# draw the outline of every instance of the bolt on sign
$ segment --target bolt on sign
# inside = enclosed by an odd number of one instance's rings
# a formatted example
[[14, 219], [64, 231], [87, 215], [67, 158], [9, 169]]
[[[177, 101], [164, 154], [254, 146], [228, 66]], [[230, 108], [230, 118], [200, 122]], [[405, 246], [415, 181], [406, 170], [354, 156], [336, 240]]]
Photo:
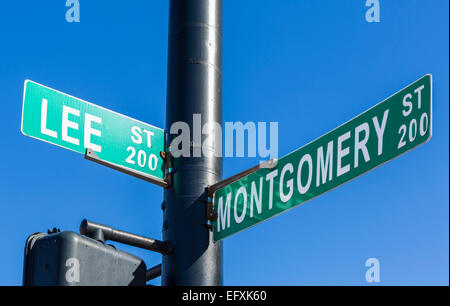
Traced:
[[104, 164], [114, 166], [119, 169], [129, 169], [132, 173], [137, 173], [151, 181], [161, 184], [164, 178], [164, 164], [159, 152], [164, 151], [165, 139], [165, 132], [161, 129], [117, 113], [31, 81], [26, 80], [24, 87], [23, 107], [21, 129], [23, 134], [85, 155], [86, 149]]
[[262, 168], [216, 191], [213, 197], [213, 203], [217, 218], [212, 222], [214, 241], [220, 240], [304, 203], [353, 179], [409, 151], [426, 142], [431, 138], [432, 120], [432, 75], [427, 75], [353, 119], [306, 145], [280, 159], [274, 169]]

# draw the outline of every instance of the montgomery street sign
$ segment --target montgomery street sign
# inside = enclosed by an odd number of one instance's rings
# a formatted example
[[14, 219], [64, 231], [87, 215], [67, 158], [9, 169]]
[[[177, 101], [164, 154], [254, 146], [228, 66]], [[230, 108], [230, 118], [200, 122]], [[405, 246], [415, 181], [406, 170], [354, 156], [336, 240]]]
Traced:
[[432, 75], [427, 75], [353, 119], [319, 138], [278, 160], [274, 168], [261, 168], [215, 191], [213, 198], [213, 208], [217, 215], [216, 219], [212, 221], [214, 241], [220, 240], [304, 203], [357, 177], [403, 154], [428, 141], [431, 136], [432, 120]]
[[164, 185], [164, 164], [159, 152], [164, 152], [165, 140], [165, 132], [161, 129], [117, 113], [31, 81], [26, 80], [24, 87], [23, 107], [21, 129], [23, 134], [79, 153], [86, 154], [87, 158], [147, 180], [160, 185]]

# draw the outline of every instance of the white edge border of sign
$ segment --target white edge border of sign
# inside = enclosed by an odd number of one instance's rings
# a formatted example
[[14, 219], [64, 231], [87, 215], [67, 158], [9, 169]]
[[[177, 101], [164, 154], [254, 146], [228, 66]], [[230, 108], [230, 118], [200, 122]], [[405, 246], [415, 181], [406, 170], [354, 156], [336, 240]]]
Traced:
[[[26, 136], [32, 138], [54, 145], [62, 148], [79, 154], [84, 154], [74, 150], [48, 141], [37, 137], [26, 134], [23, 130], [23, 117], [25, 98], [26, 90], [26, 86], [28, 82], [30, 82], [51, 90], [55, 91], [59, 93], [75, 99], [94, 106], [113, 113], [123, 117], [152, 127], [156, 129], [161, 130], [164, 134], [164, 147], [166, 140], [166, 132], [165, 130], [143, 122], [141, 121], [116, 112], [92, 103], [57, 90], [28, 79], [26, 79], [24, 83], [23, 100], [22, 106], [21, 127], [21, 133]], [[149, 176], [159, 182], [159, 181], [164, 180], [155, 176], [135, 169], [129, 168], [136, 172], [141, 174], [144, 176]], [[111, 164], [118, 167], [125, 168], [124, 166], [107, 161]]]
[[[411, 83], [382, 101], [378, 103], [362, 113], [356, 116], [321, 136], [313, 140], [301, 147], [287, 154], [282, 157], [283, 158], [307, 146], [322, 137], [330, 133], [351, 121], [371, 110], [402, 91], [418, 81], [422, 79], [427, 76], [431, 77], [430, 78], [430, 130], [429, 137], [424, 141], [395, 157], [386, 161], [367, 171], [343, 183], [332, 188], [301, 203], [295, 205], [290, 208], [268, 218], [260, 221], [248, 227], [242, 229], [227, 236], [217, 240], [214, 239], [214, 231], [213, 234], [213, 242], [215, 243], [239, 233], [243, 231], [251, 228], [259, 224], [269, 220], [279, 215], [289, 211], [302, 205], [320, 196], [324, 195], [329, 192], [358, 178], [395, 159], [401, 156], [426, 143], [431, 139], [432, 135], [432, 110], [433, 90], [432, 73], [427, 73], [422, 77]], [[226, 186], [214, 192], [213, 199], [213, 203], [215, 203], [215, 193], [220, 190], [226, 187]], [[240, 179], [247, 177], [247, 176]]]

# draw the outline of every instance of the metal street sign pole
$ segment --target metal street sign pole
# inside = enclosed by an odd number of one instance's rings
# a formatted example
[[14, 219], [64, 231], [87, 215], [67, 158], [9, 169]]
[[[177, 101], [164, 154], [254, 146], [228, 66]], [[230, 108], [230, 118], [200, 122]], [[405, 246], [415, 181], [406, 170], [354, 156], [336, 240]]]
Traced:
[[209, 187], [209, 194], [214, 193], [213, 202], [214, 210], [210, 210], [208, 217], [213, 217], [214, 242], [222, 239], [293, 208], [356, 178], [361, 175], [407, 152], [428, 141], [432, 134], [432, 75], [427, 75], [363, 113], [328, 133], [278, 160], [275, 167], [253, 168]]
[[[193, 114], [201, 114], [201, 127], [206, 122], [217, 122], [221, 125], [222, 117], [222, 102], [221, 95], [222, 67], [221, 63], [222, 41], [221, 15], [222, 7], [222, 0], [170, 0], [169, 33], [166, 124], [169, 145], [175, 135], [170, 135], [172, 124], [176, 122], [183, 122], [189, 125], [190, 131], [194, 131]], [[165, 190], [163, 208], [164, 212], [163, 233], [164, 241], [169, 241], [174, 250], [172, 254], [164, 257], [162, 265], [162, 285], [222, 285], [222, 243], [213, 243], [212, 234], [206, 215], [207, 200], [206, 187], [215, 183], [221, 179], [222, 171], [221, 157], [207, 157], [202, 155], [201, 157], [181, 157], [173, 159], [172, 184]], [[194, 140], [191, 144], [191, 154], [202, 150], [201, 145]], [[215, 156], [221, 156], [220, 152], [213, 152]]]

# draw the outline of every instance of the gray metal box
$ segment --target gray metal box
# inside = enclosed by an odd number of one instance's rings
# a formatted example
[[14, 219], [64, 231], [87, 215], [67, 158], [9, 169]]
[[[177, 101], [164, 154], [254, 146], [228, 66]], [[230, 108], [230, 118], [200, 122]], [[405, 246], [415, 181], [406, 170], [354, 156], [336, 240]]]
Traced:
[[25, 248], [24, 268], [23, 285], [28, 286], [129, 286], [146, 284], [146, 265], [140, 258], [125, 252], [118, 250], [114, 247], [70, 231], [65, 231], [57, 233], [49, 234], [37, 233], [28, 237]]

